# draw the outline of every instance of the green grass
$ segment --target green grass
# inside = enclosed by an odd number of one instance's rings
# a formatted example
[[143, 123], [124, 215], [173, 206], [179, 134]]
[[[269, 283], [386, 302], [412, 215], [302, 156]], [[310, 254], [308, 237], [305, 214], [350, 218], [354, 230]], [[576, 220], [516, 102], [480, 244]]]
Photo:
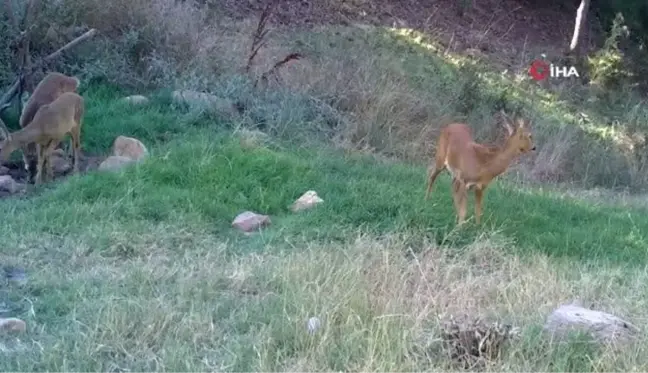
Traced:
[[[32, 198], [0, 201], [2, 261], [27, 268], [32, 280], [25, 288], [7, 287], [5, 301], [16, 306], [13, 315], [27, 319], [30, 334], [22, 340], [27, 352], [10, 352], [0, 363], [2, 370], [312, 370], [416, 370], [445, 364], [437, 358], [419, 359], [412, 355], [420, 330], [430, 327], [413, 318], [385, 315], [419, 309], [410, 302], [433, 295], [406, 296], [404, 278], [414, 275], [405, 251], [423, 255], [437, 249], [449, 257], [433, 263], [453, 274], [455, 261], [483, 250], [483, 242], [524, 272], [524, 262], [531, 268], [517, 280], [508, 279], [520, 300], [528, 289], [543, 290], [529, 274], [586, 283], [596, 272], [601, 285], [622, 268], [636, 278], [616, 284], [626, 292], [647, 291], [640, 284], [648, 258], [644, 233], [648, 230], [648, 219], [641, 210], [589, 205], [544, 193], [514, 189], [497, 181], [487, 193], [483, 226], [470, 223], [457, 231], [447, 176], [440, 178], [430, 201], [424, 204], [425, 167], [383, 162], [367, 156], [347, 155], [325, 147], [313, 148], [278, 142], [254, 149], [244, 149], [219, 120], [169, 108], [162, 97], [148, 108], [133, 108], [117, 101], [113, 90], [93, 86], [86, 91], [87, 113], [82, 134], [85, 152], [107, 153], [116, 135], [136, 136], [150, 147], [151, 158], [120, 173], [92, 173], [49, 185]], [[501, 369], [592, 369], [589, 350], [576, 357], [565, 355], [555, 346], [546, 346], [544, 356], [528, 346], [512, 354]], [[229, 227], [233, 218], [245, 209], [272, 215], [272, 226], [249, 238]], [[303, 191], [314, 189], [326, 202], [313, 210], [294, 215], [287, 208]], [[486, 273], [444, 277], [448, 290], [476, 276], [488, 279], [515, 275], [511, 266]], [[311, 314], [327, 315], [329, 328], [322, 337], [308, 337], [302, 323]], [[497, 305], [509, 291], [498, 282], [492, 302]], [[531, 295], [520, 301], [521, 308], [538, 310]], [[554, 299], [579, 291], [566, 290]], [[563, 365], [550, 368], [552, 359]], [[564, 354], [584, 349], [575, 347]]]
[[[241, 149], [237, 139], [227, 135], [217, 121], [210, 127], [190, 123], [191, 114], [175, 112], [161, 104], [144, 109], [129, 108], [100, 92], [90, 96], [84, 130], [84, 148], [91, 152], [105, 152], [117, 135], [124, 134], [136, 137], [153, 146], [153, 160], [121, 174], [95, 174], [75, 178], [30, 201], [5, 202], [6, 208], [15, 209], [17, 227], [26, 224], [43, 233], [64, 234], [83, 231], [86, 222], [127, 224], [132, 221], [147, 221], [153, 223], [183, 221], [210, 226], [214, 233], [222, 234], [229, 231], [233, 216], [247, 209], [274, 216], [274, 226], [266, 231], [267, 239], [283, 240], [283, 236], [327, 241], [346, 237], [346, 233], [360, 228], [372, 233], [380, 234], [408, 230], [438, 238], [471, 242], [482, 229], [473, 225], [454, 233], [454, 213], [447, 174], [441, 177], [428, 204], [423, 201], [426, 178], [425, 167], [381, 163], [368, 156], [353, 155], [345, 156], [326, 148], [301, 148], [284, 143], [252, 150]], [[484, 229], [495, 229], [512, 238], [520, 249], [579, 259], [608, 260], [644, 265], [647, 257], [646, 242], [640, 232], [648, 230], [648, 220], [640, 210], [602, 206], [594, 206], [537, 192], [503, 188], [497, 182], [486, 193]], [[288, 206], [307, 189], [315, 189], [326, 201], [322, 207], [297, 217], [289, 213]], [[1, 229], [14, 230], [12, 223]], [[165, 143], [165, 136], [177, 138]]]

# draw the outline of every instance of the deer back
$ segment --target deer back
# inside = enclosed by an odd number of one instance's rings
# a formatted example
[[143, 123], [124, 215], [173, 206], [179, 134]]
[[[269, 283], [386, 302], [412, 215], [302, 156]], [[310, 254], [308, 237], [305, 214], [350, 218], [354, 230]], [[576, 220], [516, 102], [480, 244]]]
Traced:
[[439, 146], [445, 148], [445, 165], [452, 170], [456, 170], [461, 171], [461, 174], [469, 178], [473, 175], [477, 174], [479, 170], [479, 160], [474, 149], [474, 141], [470, 127], [462, 123], [453, 123], [444, 128]]
[[84, 101], [82, 97], [73, 92], [65, 92], [50, 104], [43, 105], [34, 116], [33, 121], [24, 129], [32, 128], [41, 132], [46, 136], [59, 137], [69, 132], [74, 126], [79, 125], [84, 109]]
[[62, 94], [68, 92], [76, 92], [80, 82], [77, 78], [68, 76], [57, 72], [51, 72], [41, 80], [28, 100], [21, 114], [19, 122], [21, 128], [23, 128], [31, 122], [41, 106], [49, 104], [58, 98]]

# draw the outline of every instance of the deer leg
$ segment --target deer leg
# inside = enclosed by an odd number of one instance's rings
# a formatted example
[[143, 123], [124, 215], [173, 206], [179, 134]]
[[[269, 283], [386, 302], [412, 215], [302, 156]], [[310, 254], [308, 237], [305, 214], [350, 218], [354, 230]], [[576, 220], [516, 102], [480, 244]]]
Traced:
[[37, 165], [38, 160], [36, 152], [36, 144], [31, 143], [26, 145], [23, 149], [23, 160], [25, 169], [28, 175], [28, 181], [33, 182], [35, 178], [36, 171]]
[[485, 190], [485, 187], [481, 187], [481, 188], [476, 186], [475, 189], [475, 214], [476, 224], [480, 224], [481, 217], [482, 211], [482, 203]]
[[466, 211], [467, 198], [467, 194], [465, 186], [463, 182], [457, 178], [454, 178], [452, 184], [452, 189], [455, 208], [457, 216], [457, 224], [461, 224], [465, 221]]
[[48, 143], [44, 156], [44, 164], [46, 171], [46, 176], [48, 181], [50, 181], [54, 179], [53, 167], [52, 168], [51, 156], [54, 151], [57, 147], [59, 143], [59, 142], [52, 140]]
[[80, 143], [80, 126], [75, 126], [71, 132], [71, 136], [73, 152], [73, 173], [79, 173], [79, 166], [80, 148], [81, 144]]
[[36, 154], [37, 158], [36, 167], [36, 173], [34, 179], [34, 184], [37, 185], [41, 184], [42, 180], [43, 163], [44, 159], [43, 154], [43, 147], [37, 143], [36, 148]]
[[463, 182], [459, 182], [459, 186], [458, 190], [459, 194], [459, 205], [458, 222], [460, 225], [464, 223], [467, 212], [467, 191], [464, 183]]

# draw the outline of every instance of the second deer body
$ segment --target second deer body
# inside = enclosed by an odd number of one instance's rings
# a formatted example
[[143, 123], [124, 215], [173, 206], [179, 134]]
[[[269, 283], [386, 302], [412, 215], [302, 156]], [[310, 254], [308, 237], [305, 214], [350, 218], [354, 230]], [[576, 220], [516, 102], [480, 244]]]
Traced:
[[477, 143], [473, 140], [470, 128], [466, 124], [454, 123], [443, 128], [438, 141], [435, 158], [429, 168], [428, 184], [425, 199], [429, 199], [433, 184], [440, 173], [445, 169], [452, 175], [452, 191], [458, 224], [462, 224], [465, 220], [467, 209], [467, 193], [469, 189], [474, 189], [475, 197], [475, 219], [479, 225], [481, 216], [483, 198], [485, 190], [491, 181], [506, 170], [519, 155], [536, 149], [532, 141], [532, 135], [525, 120], [519, 118], [516, 125], [512, 126], [507, 116], [502, 112], [505, 126], [509, 133], [503, 146], [488, 146]]
[[[41, 106], [51, 103], [64, 93], [69, 92], [76, 92], [80, 83], [78, 79], [58, 72], [50, 72], [42, 79], [34, 89], [23, 110], [20, 117], [19, 124], [21, 128], [26, 127], [32, 120]], [[30, 180], [35, 177], [37, 160], [36, 151], [36, 147], [34, 143], [29, 143], [23, 147], [23, 160]]]
[[33, 118], [25, 127], [10, 134], [6, 127], [1, 128], [5, 139], [0, 143], [0, 161], [6, 161], [14, 151], [29, 144], [35, 144], [37, 160], [36, 167], [35, 184], [40, 184], [43, 180], [43, 168], [45, 168], [46, 175], [48, 180], [53, 178], [53, 172], [49, 158], [52, 152], [68, 133], [71, 135], [73, 154], [73, 172], [78, 173], [80, 153], [80, 136], [82, 120], [84, 113], [84, 99], [76, 93], [66, 92], [49, 104], [43, 105], [38, 109]]

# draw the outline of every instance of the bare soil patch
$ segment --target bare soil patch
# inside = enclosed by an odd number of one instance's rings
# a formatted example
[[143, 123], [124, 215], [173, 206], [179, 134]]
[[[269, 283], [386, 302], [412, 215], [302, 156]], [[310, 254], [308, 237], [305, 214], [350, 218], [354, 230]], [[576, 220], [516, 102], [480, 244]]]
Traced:
[[[29, 186], [24, 193], [11, 193], [0, 189], [0, 199], [12, 197], [24, 197], [33, 195], [31, 186], [34, 186], [28, 183], [28, 175], [22, 160], [7, 161], [4, 165], [8, 170], [7, 175], [11, 176], [17, 183], [25, 184]], [[81, 155], [80, 160], [79, 169], [80, 173], [85, 173], [89, 171], [96, 170], [101, 162], [106, 158], [105, 156], [91, 155]], [[71, 169], [63, 173], [54, 172], [54, 180], [59, 180], [64, 179], [72, 173]]]
[[[547, 4], [543, 7], [524, 0], [488, 0], [472, 1], [470, 5], [462, 9], [462, 2], [451, 0], [408, 0], [396, 2], [387, 0], [355, 0], [351, 1], [323, 1], [319, 2], [297, 1], [280, 1], [271, 15], [271, 22], [278, 26], [295, 27], [312, 27], [320, 25], [362, 23], [381, 26], [411, 28], [435, 36], [450, 49], [457, 52], [470, 51], [486, 55], [505, 65], [526, 64], [527, 55], [545, 54], [549, 56], [560, 53], [570, 41], [577, 4]], [[265, 1], [240, 1], [226, 0], [218, 5], [219, 10], [236, 19], [244, 19], [259, 14], [265, 5]], [[582, 48], [590, 50], [601, 30], [595, 18], [591, 16], [584, 31]]]

